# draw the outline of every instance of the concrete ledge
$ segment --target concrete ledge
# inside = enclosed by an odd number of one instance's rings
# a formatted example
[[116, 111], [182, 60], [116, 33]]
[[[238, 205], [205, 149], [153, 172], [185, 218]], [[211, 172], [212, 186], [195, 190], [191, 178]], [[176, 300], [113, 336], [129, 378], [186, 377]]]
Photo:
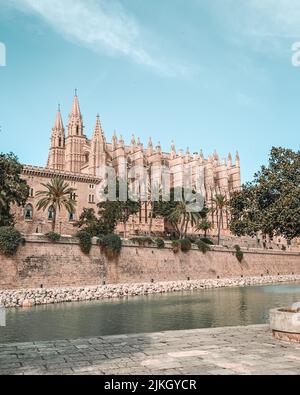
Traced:
[[282, 340], [289, 341], [293, 341], [300, 342], [300, 312], [294, 311], [288, 308], [284, 309], [274, 309], [270, 311], [270, 326], [273, 332], [275, 338]]

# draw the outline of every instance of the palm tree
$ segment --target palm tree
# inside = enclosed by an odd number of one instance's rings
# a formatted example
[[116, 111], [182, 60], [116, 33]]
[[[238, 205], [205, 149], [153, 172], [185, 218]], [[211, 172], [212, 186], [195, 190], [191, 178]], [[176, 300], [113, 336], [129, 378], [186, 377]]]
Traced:
[[154, 214], [155, 198], [161, 198], [162, 194], [162, 188], [158, 183], [154, 183], [152, 186], [150, 181], [149, 180], [148, 187], [147, 201], [146, 204], [151, 207], [150, 208], [149, 221], [149, 226], [148, 233], [150, 237], [152, 233], [152, 230]]
[[194, 226], [199, 222], [200, 215], [200, 211], [193, 211], [193, 203], [184, 200], [177, 203], [175, 208], [170, 214], [168, 219], [175, 227], [181, 238], [186, 237], [189, 225]]
[[195, 230], [198, 231], [204, 231], [204, 237], [207, 238], [207, 232], [212, 229], [212, 224], [205, 218], [203, 219], [201, 219], [198, 223]]
[[208, 208], [206, 204], [206, 202], [204, 202], [204, 205], [202, 209], [199, 214], [200, 214], [200, 217], [195, 229], [197, 231], [204, 231], [204, 236], [206, 239], [207, 235], [207, 232], [212, 229], [212, 224], [208, 219], [208, 215], [211, 211], [212, 210]]
[[55, 231], [55, 229], [57, 214], [63, 206], [69, 213], [73, 213], [75, 208], [76, 203], [71, 197], [75, 190], [68, 185], [62, 178], [56, 177], [46, 184], [40, 184], [47, 189], [46, 190], [37, 192], [36, 196], [41, 198], [37, 204], [37, 209], [45, 211], [47, 209], [51, 207], [53, 208], [53, 213], [52, 230]]
[[218, 227], [218, 245], [220, 245], [221, 239], [221, 228], [223, 221], [223, 216], [224, 210], [227, 206], [228, 205], [228, 201], [225, 195], [221, 194], [216, 194], [214, 198], [212, 198], [212, 203], [213, 203], [215, 207], [214, 207], [213, 211], [215, 211], [217, 215]]

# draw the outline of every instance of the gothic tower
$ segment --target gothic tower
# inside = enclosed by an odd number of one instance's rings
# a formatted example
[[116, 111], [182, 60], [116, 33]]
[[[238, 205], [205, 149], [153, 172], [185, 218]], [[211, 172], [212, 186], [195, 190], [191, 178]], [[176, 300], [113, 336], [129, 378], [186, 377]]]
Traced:
[[94, 176], [100, 176], [101, 171], [106, 164], [106, 142], [102, 128], [99, 115], [97, 115], [96, 124], [93, 136], [91, 142], [90, 154], [89, 161], [89, 173]]
[[51, 140], [51, 144], [48, 161], [47, 167], [54, 170], [64, 170], [65, 154], [65, 131], [60, 110], [60, 105], [56, 117], [55, 124], [52, 130]]
[[72, 111], [69, 116], [68, 131], [68, 135], [66, 145], [66, 152], [65, 159], [66, 161], [65, 170], [75, 173], [80, 173], [82, 167], [86, 161], [86, 157], [84, 151], [84, 147], [87, 141], [86, 137], [83, 132], [84, 129], [82, 116], [81, 113], [77, 93], [75, 92]]

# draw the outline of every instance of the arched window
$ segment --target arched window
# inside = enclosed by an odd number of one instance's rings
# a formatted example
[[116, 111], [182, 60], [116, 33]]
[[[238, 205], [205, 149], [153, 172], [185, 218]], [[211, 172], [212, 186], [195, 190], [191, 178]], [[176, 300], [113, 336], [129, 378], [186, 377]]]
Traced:
[[85, 162], [88, 163], [89, 161], [89, 155], [87, 152], [85, 155]]
[[33, 206], [31, 204], [27, 204], [25, 208], [24, 213], [25, 220], [32, 220], [33, 216]]
[[55, 212], [53, 206], [51, 206], [50, 208], [49, 206], [48, 213], [48, 219], [49, 221], [53, 221]]
[[70, 212], [72, 213], [69, 213], [69, 222], [71, 222], [75, 221], [76, 217], [75, 213], [74, 212]]
[[59, 147], [63, 146], [62, 145], [62, 140], [60, 136], [59, 138]]

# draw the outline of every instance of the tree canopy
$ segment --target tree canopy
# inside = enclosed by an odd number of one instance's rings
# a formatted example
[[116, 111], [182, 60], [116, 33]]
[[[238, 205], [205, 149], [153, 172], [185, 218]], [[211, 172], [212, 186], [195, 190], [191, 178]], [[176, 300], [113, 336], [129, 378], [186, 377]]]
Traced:
[[7, 154], [0, 153], [0, 226], [10, 226], [14, 224], [14, 219], [11, 213], [11, 207], [14, 203], [19, 206], [24, 206], [28, 198], [29, 194], [29, 188], [26, 181], [21, 178], [23, 167], [19, 162], [17, 157], [13, 153]]
[[[158, 216], [162, 217], [171, 224], [179, 238], [186, 237], [189, 226], [198, 226], [200, 220], [207, 217], [207, 213], [202, 196], [191, 190], [184, 190], [184, 188], [178, 187], [174, 188], [171, 188], [169, 201], [164, 201], [161, 196], [158, 202], [154, 202], [154, 216]], [[181, 196], [181, 200], [177, 198]]]
[[244, 185], [242, 190], [233, 194], [230, 201], [231, 221], [230, 228], [233, 233], [238, 236], [246, 235], [255, 236], [259, 232], [270, 237], [279, 236], [284, 236], [288, 241], [300, 236], [300, 151], [296, 152], [290, 149], [280, 148], [272, 148], [269, 160], [268, 166], [262, 166], [261, 170], [255, 174], [253, 182]]
[[52, 206], [53, 210], [52, 230], [55, 230], [57, 214], [63, 207], [71, 214], [75, 211], [76, 201], [73, 200], [71, 196], [75, 190], [69, 186], [69, 184], [59, 177], [55, 177], [46, 184], [41, 184], [45, 189], [36, 193], [36, 196], [41, 198], [37, 203], [37, 208], [44, 211]]
[[[123, 202], [120, 198], [120, 180], [117, 180], [116, 187], [116, 200], [113, 201], [109, 200], [104, 200], [97, 205], [98, 209], [97, 215], [94, 209], [84, 209], [84, 210], [75, 226], [83, 228], [92, 235], [95, 236], [105, 235], [113, 233], [119, 221], [124, 224], [124, 237], [126, 237], [126, 224], [128, 221], [130, 216], [139, 212], [141, 204], [140, 200], [137, 202], [131, 199], [127, 190], [127, 200]], [[107, 187], [104, 192], [107, 193], [108, 189]]]

